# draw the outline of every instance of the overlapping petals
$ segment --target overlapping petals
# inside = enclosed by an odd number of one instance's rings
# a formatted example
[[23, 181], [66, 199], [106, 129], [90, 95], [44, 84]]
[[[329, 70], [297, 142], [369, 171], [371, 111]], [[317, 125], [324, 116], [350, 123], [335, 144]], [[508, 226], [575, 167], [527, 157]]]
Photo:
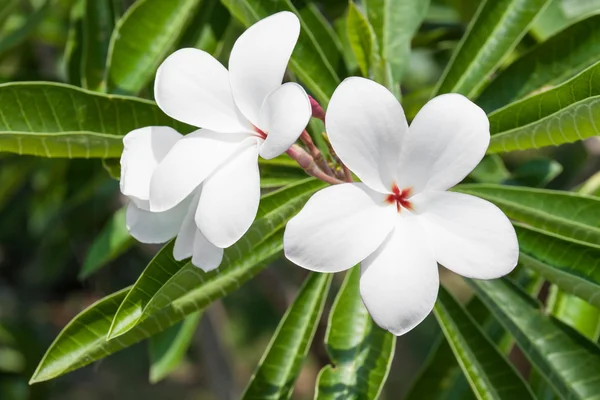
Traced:
[[302, 211], [288, 223], [284, 238], [286, 257], [306, 269], [324, 272], [342, 271], [362, 261], [360, 288], [362, 299], [373, 318], [379, 325], [395, 334], [400, 335], [412, 329], [428, 315], [435, 302], [439, 285], [437, 262], [464, 276], [482, 279], [497, 278], [508, 273], [517, 265], [518, 245], [515, 232], [507, 217], [494, 205], [476, 197], [444, 191], [462, 180], [481, 160], [489, 143], [489, 123], [484, 112], [463, 96], [456, 94], [441, 95], [427, 103], [408, 128], [401, 106], [388, 90], [376, 83], [362, 78], [349, 78], [340, 85], [332, 97], [326, 117], [327, 132], [333, 148], [342, 161], [363, 181], [360, 197], [342, 188], [358, 186], [347, 184], [322, 190], [313, 196]]
[[187, 48], [175, 52], [164, 61], [157, 72], [155, 83], [155, 95], [158, 106], [170, 117], [201, 129], [183, 137], [169, 128], [144, 128], [157, 131], [150, 138], [144, 137], [144, 132], [132, 132], [125, 138], [126, 148], [122, 159], [123, 171], [129, 170], [122, 179], [122, 190], [132, 201], [128, 214], [128, 225], [132, 234], [141, 241], [154, 243], [163, 242], [177, 235], [174, 247], [175, 259], [192, 258], [192, 262], [205, 270], [215, 269], [222, 259], [223, 250], [238, 241], [249, 228], [257, 213], [260, 196], [258, 157], [273, 158], [283, 153], [296, 141], [307, 125], [311, 115], [310, 101], [304, 89], [295, 83], [282, 84], [285, 71], [300, 32], [300, 22], [293, 13], [281, 12], [258, 22], [240, 36], [232, 49], [228, 70], [209, 54], [200, 50]]

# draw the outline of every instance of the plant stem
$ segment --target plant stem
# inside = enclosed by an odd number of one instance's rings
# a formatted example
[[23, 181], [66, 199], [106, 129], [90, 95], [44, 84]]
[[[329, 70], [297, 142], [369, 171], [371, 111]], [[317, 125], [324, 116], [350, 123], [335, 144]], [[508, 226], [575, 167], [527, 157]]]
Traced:
[[333, 173], [329, 166], [328, 166], [326, 161], [322, 155], [321, 151], [317, 148], [312, 139], [305, 129], [300, 136], [300, 140], [304, 143], [310, 154], [316, 163], [322, 171], [329, 175], [333, 175]]
[[315, 162], [314, 158], [298, 145], [293, 145], [287, 150], [287, 154], [293, 159], [304, 169], [306, 173], [316, 178], [328, 183], [333, 184], [339, 184], [344, 182], [334, 177], [327, 174], [320, 169]]

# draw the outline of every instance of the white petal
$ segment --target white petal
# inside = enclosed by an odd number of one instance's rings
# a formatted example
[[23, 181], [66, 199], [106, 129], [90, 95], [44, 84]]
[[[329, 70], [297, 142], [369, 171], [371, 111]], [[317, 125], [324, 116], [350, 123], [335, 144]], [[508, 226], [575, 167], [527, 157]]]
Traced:
[[207, 240], [199, 229], [196, 229], [193, 248], [192, 264], [200, 268], [205, 272], [211, 271], [217, 268], [222, 262], [224, 252], [222, 248], [215, 246]]
[[196, 226], [194, 217], [198, 204], [201, 190], [199, 187], [193, 195], [180, 229], [177, 235], [174, 246], [173, 253], [175, 260], [180, 261], [187, 258], [192, 257], [193, 252], [195, 235], [198, 230], [197, 226]]
[[361, 267], [360, 292], [364, 303], [374, 320], [378, 325], [396, 335], [402, 335], [417, 326], [430, 313], [434, 306], [439, 288], [439, 278], [437, 264], [426, 237], [416, 218], [408, 213], [400, 215], [393, 231], [377, 251], [362, 262]]
[[349, 268], [363, 260], [379, 247], [393, 226], [397, 208], [385, 204], [382, 195], [370, 189], [361, 183], [335, 185], [324, 189], [312, 196], [301, 211], [288, 222], [284, 235], [284, 248], [286, 257], [297, 265], [313, 271], [324, 272], [338, 272]]
[[246, 134], [223, 134], [203, 129], [187, 135], [178, 141], [157, 168], [151, 179], [150, 188], [150, 210], [155, 211], [164, 211], [173, 207], [189, 195], [205, 179], [218, 167], [242, 149], [245, 140], [257, 140], [253, 138], [249, 138]]
[[148, 209], [149, 192], [151, 176], [159, 163], [182, 135], [170, 127], [155, 126], [138, 129], [130, 132], [123, 137], [124, 149], [120, 160], [121, 166], [120, 189], [122, 193], [136, 203], [140, 207]]
[[232, 49], [229, 61], [230, 81], [234, 99], [244, 116], [257, 126], [259, 122], [259, 111], [267, 95], [281, 85], [286, 68], [300, 32], [300, 24], [298, 19], [292, 12], [280, 12], [259, 21], [246, 30], [237, 40]]
[[260, 111], [259, 123], [258, 127], [266, 133], [267, 137], [261, 146], [260, 151], [260, 156], [266, 159], [271, 159], [285, 152], [298, 138], [309, 122], [312, 112], [310, 101], [305, 91], [300, 85], [291, 82], [283, 85], [268, 95], [264, 102]]
[[362, 78], [348, 78], [341, 83], [335, 91], [331, 99], [326, 115], [326, 128], [328, 136], [335, 151], [342, 161], [366, 184], [373, 189], [383, 193], [390, 192], [393, 181], [401, 144], [408, 130], [406, 119], [402, 108], [394, 96], [384, 87], [372, 81]]
[[519, 249], [515, 231], [509, 220], [499, 208], [489, 202], [473, 196], [451, 192], [428, 192], [412, 197], [413, 206], [429, 236], [437, 261], [445, 267], [463, 276], [478, 279], [491, 279], [500, 277], [512, 271], [517, 264]]
[[229, 74], [226, 68], [209, 54], [198, 49], [186, 48], [177, 51], [169, 56], [158, 69], [155, 82], [155, 99], [159, 106], [165, 113], [173, 118], [191, 125], [221, 132], [238, 132], [251, 129], [250, 125], [241, 114], [234, 102], [229, 82]]
[[134, 202], [129, 202], [126, 213], [126, 224], [130, 234], [139, 241], [145, 243], [163, 243], [171, 239], [177, 235], [189, 206], [189, 199], [186, 199], [177, 206], [165, 212], [151, 212], [138, 207]]
[[239, 240], [246, 232], [254, 220], [257, 212], [260, 199], [260, 179], [257, 159], [258, 155], [258, 145], [256, 141], [254, 143], [246, 142], [245, 147], [240, 153], [219, 168], [204, 182], [197, 211], [195, 217], [196, 223], [206, 238], [215, 245], [222, 248], [227, 248]]
[[426, 190], [445, 190], [460, 182], [481, 160], [485, 154], [490, 138], [488, 118], [483, 110], [463, 96], [458, 94], [444, 94], [429, 101], [419, 112], [411, 124], [408, 135], [402, 149], [402, 156], [399, 162], [397, 182], [399, 187], [413, 187], [414, 193]]

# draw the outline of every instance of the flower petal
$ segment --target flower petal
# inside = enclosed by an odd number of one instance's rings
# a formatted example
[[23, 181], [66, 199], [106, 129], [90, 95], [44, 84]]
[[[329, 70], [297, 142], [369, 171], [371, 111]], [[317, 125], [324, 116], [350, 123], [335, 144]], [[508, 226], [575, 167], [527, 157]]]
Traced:
[[288, 222], [284, 235], [284, 248], [286, 257], [297, 265], [313, 271], [324, 272], [337, 272], [346, 270], [364, 259], [378, 248], [392, 228], [395, 220], [396, 208], [385, 204], [382, 195], [370, 189], [362, 183], [350, 183], [332, 186], [324, 189], [312, 196], [301, 211]]
[[245, 134], [230, 134], [226, 135], [208, 130], [202, 129], [185, 136], [177, 142], [156, 169], [152, 177], [150, 185], [150, 210], [155, 211], [164, 211], [173, 207], [185, 198], [218, 167], [242, 149], [245, 140], [257, 140]]
[[230, 82], [235, 102], [245, 117], [257, 127], [259, 122], [259, 111], [267, 95], [276, 89], [281, 85], [287, 65], [300, 33], [300, 23], [297, 17], [291, 12], [280, 12], [259, 21], [247, 29], [236, 41], [231, 52], [229, 62]]
[[173, 208], [164, 212], [151, 212], [138, 207], [134, 202], [129, 202], [126, 212], [126, 224], [130, 234], [139, 241], [145, 243], [164, 243], [176, 236], [180, 228], [190, 204], [189, 198]]
[[238, 241], [246, 232], [254, 220], [257, 212], [260, 199], [260, 179], [257, 159], [258, 155], [258, 145], [256, 141], [246, 142], [242, 151], [219, 168], [204, 182], [195, 218], [198, 227], [210, 242], [219, 247], [226, 248]]
[[439, 276], [436, 262], [425, 235], [416, 218], [409, 213], [405, 213], [397, 219], [397, 224], [384, 243], [371, 255], [361, 263], [360, 293], [366, 307], [376, 323], [383, 328], [398, 336], [408, 332], [422, 322], [431, 311], [434, 306], [439, 288]]
[[192, 264], [207, 272], [214, 270], [221, 264], [223, 258], [224, 250], [221, 248], [214, 245], [208, 241], [199, 229], [196, 229], [193, 248]]
[[266, 159], [271, 159], [285, 152], [298, 138], [309, 122], [312, 112], [311, 104], [307, 95], [303, 88], [292, 81], [281, 86], [277, 89], [267, 96], [260, 111], [259, 123], [258, 127], [266, 133], [267, 137], [260, 148], [260, 156]]
[[182, 136], [182, 135], [170, 127], [156, 126], [137, 129], [128, 133], [123, 139], [124, 149], [120, 160], [121, 164], [120, 191], [127, 196], [140, 207], [148, 209], [149, 192], [151, 176], [159, 163], [173, 146]]
[[175, 260], [180, 261], [187, 258], [192, 257], [196, 232], [198, 229], [195, 223], [194, 217], [200, 196], [201, 188], [199, 188], [193, 195], [180, 229], [174, 244], [173, 255]]
[[426, 190], [445, 190], [460, 182], [467, 174], [471, 172], [484, 156], [490, 140], [489, 121], [484, 111], [465, 97], [458, 94], [444, 94], [429, 101], [419, 112], [413, 121], [402, 149], [402, 155], [398, 164], [397, 182], [399, 187], [413, 187], [413, 194]]
[[491, 279], [500, 277], [512, 271], [517, 264], [519, 251], [518, 243], [515, 231], [509, 220], [500, 209], [488, 201], [466, 194], [450, 192], [428, 192], [414, 196], [411, 200], [421, 222], [428, 233], [437, 261], [445, 267], [463, 276], [478, 279]]
[[169, 56], [158, 69], [155, 82], [155, 99], [159, 106], [165, 113], [173, 118], [191, 125], [221, 132], [233, 133], [253, 129], [241, 114], [234, 102], [229, 82], [229, 74], [226, 68], [209, 54], [201, 50], [190, 48], [186, 48], [177, 51]]
[[342, 161], [366, 184], [374, 190], [384, 193], [389, 193], [393, 182], [396, 167], [402, 141], [409, 129], [402, 108], [395, 97], [385, 87], [367, 79], [354, 77], [344, 80], [335, 91], [332, 97], [325, 117], [328, 136], [335, 151]]

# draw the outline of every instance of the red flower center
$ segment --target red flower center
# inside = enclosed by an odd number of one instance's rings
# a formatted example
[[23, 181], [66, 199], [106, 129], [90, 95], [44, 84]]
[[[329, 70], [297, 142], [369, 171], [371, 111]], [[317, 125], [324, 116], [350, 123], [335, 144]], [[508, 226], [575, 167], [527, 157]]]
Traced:
[[412, 189], [411, 187], [405, 188], [400, 190], [395, 183], [392, 186], [392, 194], [390, 194], [386, 197], [385, 201], [390, 204], [396, 204], [397, 210], [399, 213], [403, 207], [404, 208], [410, 210], [412, 209], [412, 204], [408, 199], [410, 196]]

